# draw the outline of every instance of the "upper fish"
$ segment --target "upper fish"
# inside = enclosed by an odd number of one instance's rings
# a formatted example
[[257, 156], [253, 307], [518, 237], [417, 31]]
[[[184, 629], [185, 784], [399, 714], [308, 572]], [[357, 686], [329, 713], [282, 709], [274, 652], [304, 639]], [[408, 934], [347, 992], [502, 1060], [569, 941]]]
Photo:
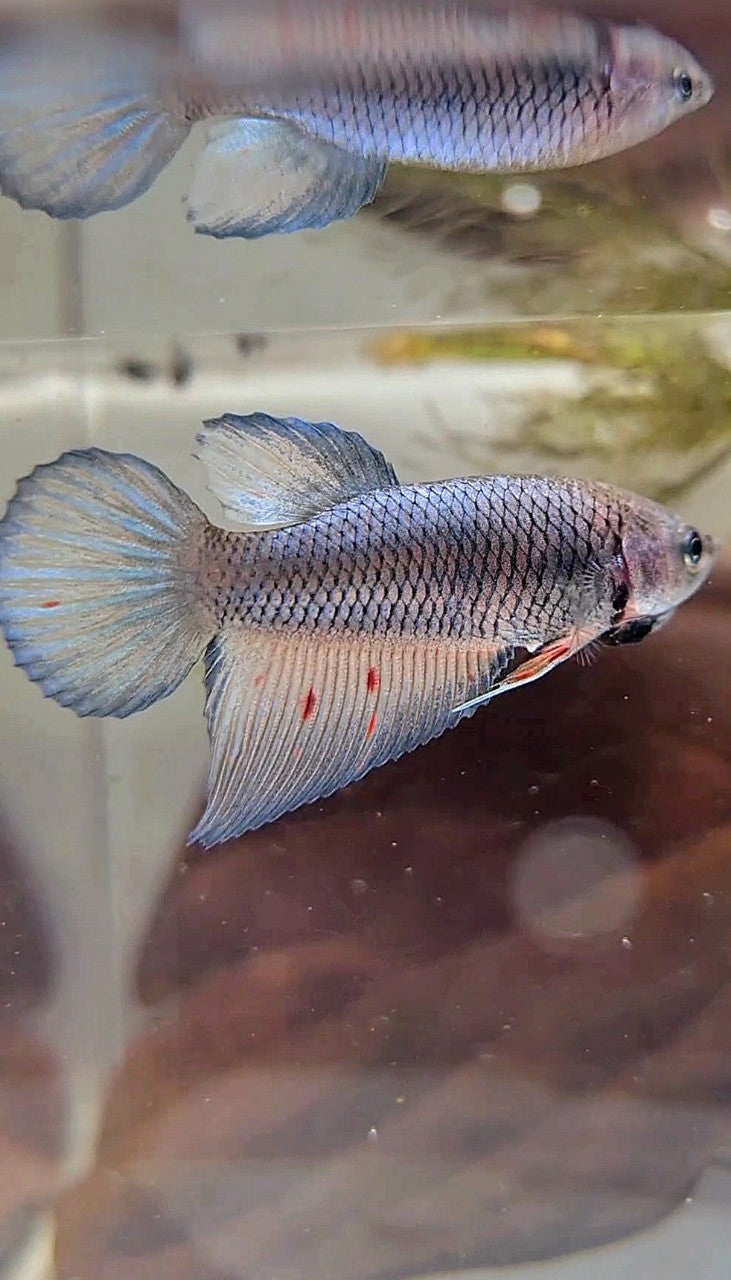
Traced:
[[476, 2], [405, 4], [273, 0], [266, 13], [240, 6], [194, 6], [176, 54], [160, 58], [135, 44], [89, 41], [89, 36], [9, 47], [0, 61], [0, 190], [23, 205], [62, 218], [82, 218], [126, 205], [146, 190], [175, 154], [196, 121], [219, 117], [198, 160], [188, 199], [188, 216], [199, 233], [250, 238], [322, 226], [351, 216], [376, 196], [391, 161], [455, 170], [509, 172], [577, 166], [635, 145], [708, 102], [714, 91], [709, 75], [682, 45], [648, 27], [621, 25], [573, 14], [522, 9], [495, 14]]
[[217, 527], [158, 469], [135, 456], [90, 449], [68, 452], [21, 480], [0, 524], [0, 625], [17, 664], [52, 698], [82, 715], [127, 716], [170, 694], [203, 655], [211, 755], [206, 811], [189, 838], [207, 846], [243, 833], [336, 790], [448, 729], [492, 697], [540, 677], [566, 659], [602, 641], [633, 642], [663, 622], [706, 581], [717, 545], [652, 501], [601, 484], [533, 476], [489, 476], [401, 486], [390, 463], [360, 436], [327, 423], [229, 414], [205, 423], [197, 444], [214, 492], [243, 533]]

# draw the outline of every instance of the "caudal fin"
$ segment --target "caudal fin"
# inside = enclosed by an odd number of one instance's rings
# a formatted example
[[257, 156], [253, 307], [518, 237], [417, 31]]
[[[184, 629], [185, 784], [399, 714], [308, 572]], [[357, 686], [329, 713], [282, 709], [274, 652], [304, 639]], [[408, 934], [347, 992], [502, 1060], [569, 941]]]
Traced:
[[91, 449], [66, 453], [55, 462], [38, 467], [20, 483], [0, 526], [0, 625], [16, 662], [49, 697], [83, 715], [124, 717], [172, 693], [201, 655], [215, 630], [198, 597], [195, 579], [196, 557], [207, 521], [195, 504], [156, 468], [134, 456]]
[[166, 108], [155, 88], [155, 78], [128, 66], [94, 65], [95, 50], [89, 50], [90, 63], [79, 69], [77, 78], [55, 72], [46, 55], [10, 52], [0, 60], [0, 190], [26, 208], [39, 209], [56, 218], [81, 218], [123, 206], [144, 192], [168, 163], [187, 136], [190, 126], [181, 112]]

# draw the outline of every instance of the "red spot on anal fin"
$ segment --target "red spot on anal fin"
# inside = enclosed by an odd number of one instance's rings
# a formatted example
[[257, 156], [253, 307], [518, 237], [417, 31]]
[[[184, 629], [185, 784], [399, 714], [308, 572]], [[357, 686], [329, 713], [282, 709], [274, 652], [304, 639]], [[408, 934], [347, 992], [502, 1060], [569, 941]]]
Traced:
[[317, 695], [313, 687], [311, 687], [303, 700], [303, 706], [302, 717], [303, 721], [311, 719], [315, 712], [317, 704]]
[[60, 607], [62, 601], [54, 599], [42, 602], [41, 607], [45, 609], [50, 609]]
[[370, 693], [374, 693], [378, 691], [380, 684], [380, 675], [379, 668], [375, 667], [369, 667], [367, 674], [367, 691]]
[[376, 712], [373, 712], [370, 717], [366, 732], [366, 737], [369, 738], [374, 734], [377, 724], [377, 716]]

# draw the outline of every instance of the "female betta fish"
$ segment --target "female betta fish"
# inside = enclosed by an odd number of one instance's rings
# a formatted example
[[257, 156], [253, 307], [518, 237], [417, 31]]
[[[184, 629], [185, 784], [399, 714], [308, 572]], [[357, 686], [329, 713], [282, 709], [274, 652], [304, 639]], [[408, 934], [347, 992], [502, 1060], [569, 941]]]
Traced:
[[189, 839], [207, 846], [246, 832], [334, 791], [441, 733], [494, 696], [539, 677], [600, 639], [633, 641], [663, 621], [705, 581], [715, 556], [715, 545], [651, 501], [599, 484], [529, 476], [491, 476], [401, 486], [391, 465], [361, 437], [332, 425], [257, 415], [209, 420], [197, 440], [217, 497], [247, 533], [219, 529], [158, 469], [134, 456], [95, 449], [68, 452], [22, 479], [0, 525], [0, 623], [15, 660], [46, 695], [84, 715], [125, 717], [170, 694], [205, 654], [206, 713], [212, 751], [206, 811]]
[[493, 13], [477, 0], [328, 0], [271, 0], [264, 8], [238, 1], [222, 11], [210, 2], [186, 7], [194, 16], [181, 25], [184, 35], [174, 52], [157, 60], [135, 45], [114, 51], [52, 36], [49, 48], [9, 48], [0, 61], [0, 190], [23, 205], [62, 218], [81, 218], [125, 205], [145, 191], [178, 150], [196, 121], [220, 116], [199, 161], [188, 200], [188, 216], [198, 231], [218, 236], [252, 237], [319, 227], [350, 216], [375, 197], [391, 161], [473, 172], [543, 170], [579, 165], [631, 147], [708, 102], [714, 91], [708, 74], [683, 47], [649, 27], [618, 25], [573, 14], [524, 9]]

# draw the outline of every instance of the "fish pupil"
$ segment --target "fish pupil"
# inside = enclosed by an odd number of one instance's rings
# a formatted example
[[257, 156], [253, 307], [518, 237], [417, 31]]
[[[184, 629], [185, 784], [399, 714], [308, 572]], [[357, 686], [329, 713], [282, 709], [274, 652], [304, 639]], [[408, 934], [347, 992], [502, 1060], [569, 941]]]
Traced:
[[673, 82], [676, 94], [680, 101], [685, 102], [689, 101], [693, 95], [693, 82], [689, 73], [684, 71], [675, 71], [673, 77]]
[[696, 567], [700, 562], [703, 552], [703, 542], [699, 533], [695, 530], [691, 530], [687, 535], [683, 544], [683, 553], [686, 564], [690, 567]]

